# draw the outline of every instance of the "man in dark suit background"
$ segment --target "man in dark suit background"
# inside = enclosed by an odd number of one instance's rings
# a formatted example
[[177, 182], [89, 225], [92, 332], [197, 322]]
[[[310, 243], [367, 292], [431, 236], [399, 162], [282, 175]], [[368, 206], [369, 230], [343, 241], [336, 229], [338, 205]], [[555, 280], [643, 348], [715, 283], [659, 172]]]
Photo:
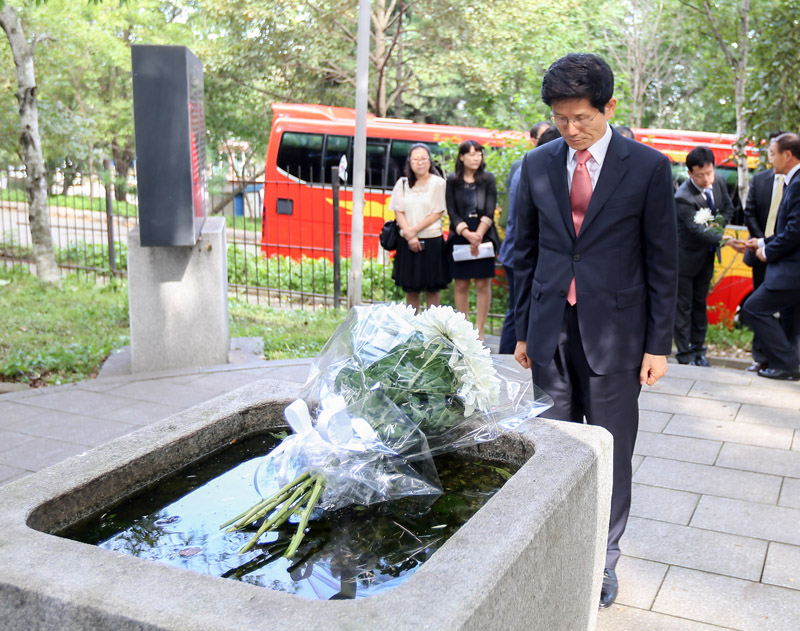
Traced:
[[758, 375], [767, 378], [793, 381], [800, 379], [800, 364], [796, 348], [774, 316], [776, 312], [790, 314], [794, 321], [783, 323], [788, 330], [797, 331], [800, 311], [800, 174], [800, 138], [797, 134], [785, 133], [772, 140], [770, 144], [770, 153], [775, 173], [785, 175], [782, 199], [778, 209], [774, 235], [749, 239], [747, 245], [766, 266], [764, 282], [745, 302], [742, 308], [742, 319], [753, 329], [770, 366], [758, 370]]
[[532, 367], [534, 381], [554, 399], [549, 418], [588, 423], [606, 428], [614, 436], [614, 471], [608, 543], [600, 607], [611, 606], [619, 589], [614, 568], [620, 555], [619, 540], [626, 528], [631, 496], [631, 460], [638, 427], [638, 398], [642, 384], [651, 385], [666, 373], [673, 329], [677, 278], [677, 237], [669, 160], [655, 149], [620, 136], [608, 123], [615, 109], [613, 72], [604, 60], [593, 54], [569, 54], [553, 63], [543, 78], [541, 95], [563, 137], [525, 154], [517, 193], [514, 270], [517, 294], [515, 357], [524, 368]]
[[[689, 178], [683, 182], [675, 194], [677, 216], [679, 275], [674, 337], [677, 349], [676, 356], [679, 363], [707, 366], [705, 339], [708, 326], [707, 315], [707, 297], [714, 266], [714, 259], [719, 250], [720, 235], [708, 227], [695, 221], [697, 212], [705, 208], [713, 215], [721, 215], [723, 227], [730, 222], [734, 209], [724, 181], [715, 177], [715, 162], [713, 153], [708, 147], [700, 145], [691, 150], [685, 159]], [[731, 244], [742, 252], [745, 248], [742, 241], [730, 240]]]
[[[749, 237], [753, 239], [764, 238], [768, 232], [770, 236], [774, 233], [777, 212], [782, 196], [784, 175], [775, 173], [773, 167], [755, 174], [751, 179], [744, 211], [744, 219], [749, 231]], [[744, 262], [752, 268], [753, 291], [757, 290], [763, 282], [767, 264], [758, 260], [753, 250], [748, 249], [745, 253]], [[769, 367], [759, 339], [754, 335], [752, 344], [753, 364], [746, 370], [756, 372], [762, 368]], [[785, 132], [779, 131], [769, 135], [769, 142]], [[767, 152], [769, 164], [773, 162], [768, 148]]]

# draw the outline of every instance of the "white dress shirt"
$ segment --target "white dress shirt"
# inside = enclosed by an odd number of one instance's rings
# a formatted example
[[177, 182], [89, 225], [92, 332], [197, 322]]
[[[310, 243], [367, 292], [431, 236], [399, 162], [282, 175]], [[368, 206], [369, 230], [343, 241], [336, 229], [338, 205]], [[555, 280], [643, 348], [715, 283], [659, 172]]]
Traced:
[[[606, 132], [597, 142], [588, 148], [592, 157], [585, 163], [591, 179], [593, 191], [596, 186], [609, 145], [612, 135], [611, 127], [607, 122]], [[573, 174], [577, 166], [577, 162], [575, 155], [577, 151], [573, 148], [569, 148], [567, 156], [567, 170], [569, 191], [571, 190]]]

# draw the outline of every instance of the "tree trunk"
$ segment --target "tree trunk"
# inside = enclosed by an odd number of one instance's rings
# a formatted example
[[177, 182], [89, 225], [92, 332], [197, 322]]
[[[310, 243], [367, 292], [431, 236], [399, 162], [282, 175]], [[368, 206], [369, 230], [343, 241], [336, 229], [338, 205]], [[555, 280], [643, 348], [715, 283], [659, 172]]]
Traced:
[[736, 149], [738, 184], [739, 197], [743, 207], [747, 197], [749, 182], [749, 174], [747, 160], [747, 121], [745, 115], [746, 88], [749, 36], [750, 0], [742, 0], [740, 8], [740, 28], [738, 64], [735, 70], [734, 88], [735, 110], [737, 133]]
[[126, 201], [126, 196], [128, 192], [127, 178], [134, 158], [133, 139], [129, 136], [125, 141], [124, 146], [121, 146], [116, 138], [112, 142], [112, 154], [114, 161], [114, 167], [117, 175], [114, 181], [115, 199], [119, 202]]
[[26, 40], [20, 21], [13, 8], [5, 4], [0, 11], [0, 23], [8, 38], [16, 67], [18, 87], [17, 95], [21, 127], [20, 140], [23, 160], [27, 174], [26, 186], [28, 198], [30, 227], [34, 259], [36, 264], [38, 277], [45, 282], [60, 284], [59, 270], [54, 255], [47, 206], [47, 187], [38, 122], [37, 89], [35, 80], [34, 59], [35, 46], [41, 39], [36, 36], [30, 44]]

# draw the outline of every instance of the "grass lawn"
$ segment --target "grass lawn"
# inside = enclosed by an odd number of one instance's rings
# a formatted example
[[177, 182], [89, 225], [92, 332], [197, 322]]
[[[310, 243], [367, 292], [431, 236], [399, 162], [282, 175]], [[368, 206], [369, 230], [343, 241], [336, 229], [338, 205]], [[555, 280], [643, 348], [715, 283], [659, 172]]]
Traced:
[[[44, 286], [24, 268], [0, 268], [0, 367], [0, 381], [23, 382], [38, 386], [61, 384], [93, 377], [111, 352], [130, 343], [126, 283], [101, 286], [89, 280], [71, 276], [65, 279], [61, 289]], [[230, 333], [232, 337], [263, 337], [266, 359], [300, 358], [316, 356], [328, 338], [345, 316], [345, 311], [310, 312], [277, 310], [232, 299], [229, 306], [231, 322]]]
[[112, 351], [129, 343], [128, 326], [127, 291], [125, 285], [118, 282], [103, 286], [72, 276], [64, 279], [61, 289], [44, 285], [26, 270], [19, 268], [0, 268], [0, 355], [0, 380], [27, 382], [37, 386], [65, 383], [93, 376], [103, 361]]
[[[44, 286], [24, 268], [0, 268], [0, 381], [25, 382], [37, 386], [61, 384], [93, 377], [110, 353], [130, 343], [126, 283], [118, 281], [108, 285], [98, 285], [90, 280], [73, 276], [65, 278], [61, 289]], [[231, 337], [263, 337], [266, 359], [315, 357], [346, 315], [345, 311], [280, 310], [232, 299], [229, 304]], [[716, 325], [709, 327], [707, 342], [710, 355], [747, 358], [753, 334], [749, 330]]]

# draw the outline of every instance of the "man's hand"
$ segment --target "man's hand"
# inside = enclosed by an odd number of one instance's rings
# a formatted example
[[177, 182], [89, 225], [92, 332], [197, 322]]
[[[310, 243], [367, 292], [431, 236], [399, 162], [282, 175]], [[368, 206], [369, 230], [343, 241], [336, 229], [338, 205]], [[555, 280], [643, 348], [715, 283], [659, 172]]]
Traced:
[[756, 251], [758, 248], [758, 238], [749, 238], [745, 243], [746, 247], [751, 250]]
[[738, 252], [743, 253], [747, 248], [746, 243], [739, 239], [731, 237], [724, 241], [723, 245], [729, 246]]
[[765, 263], [767, 262], [767, 260], [764, 252], [764, 248], [758, 248], [756, 251], [756, 257], [761, 261]]
[[653, 355], [648, 353], [644, 353], [640, 373], [640, 384], [651, 386], [667, 373], [668, 368], [667, 357], [662, 355]]
[[527, 345], [526, 341], [517, 341], [514, 353], [514, 357], [522, 367], [527, 369], [531, 367], [531, 362], [527, 354], [526, 349]]

